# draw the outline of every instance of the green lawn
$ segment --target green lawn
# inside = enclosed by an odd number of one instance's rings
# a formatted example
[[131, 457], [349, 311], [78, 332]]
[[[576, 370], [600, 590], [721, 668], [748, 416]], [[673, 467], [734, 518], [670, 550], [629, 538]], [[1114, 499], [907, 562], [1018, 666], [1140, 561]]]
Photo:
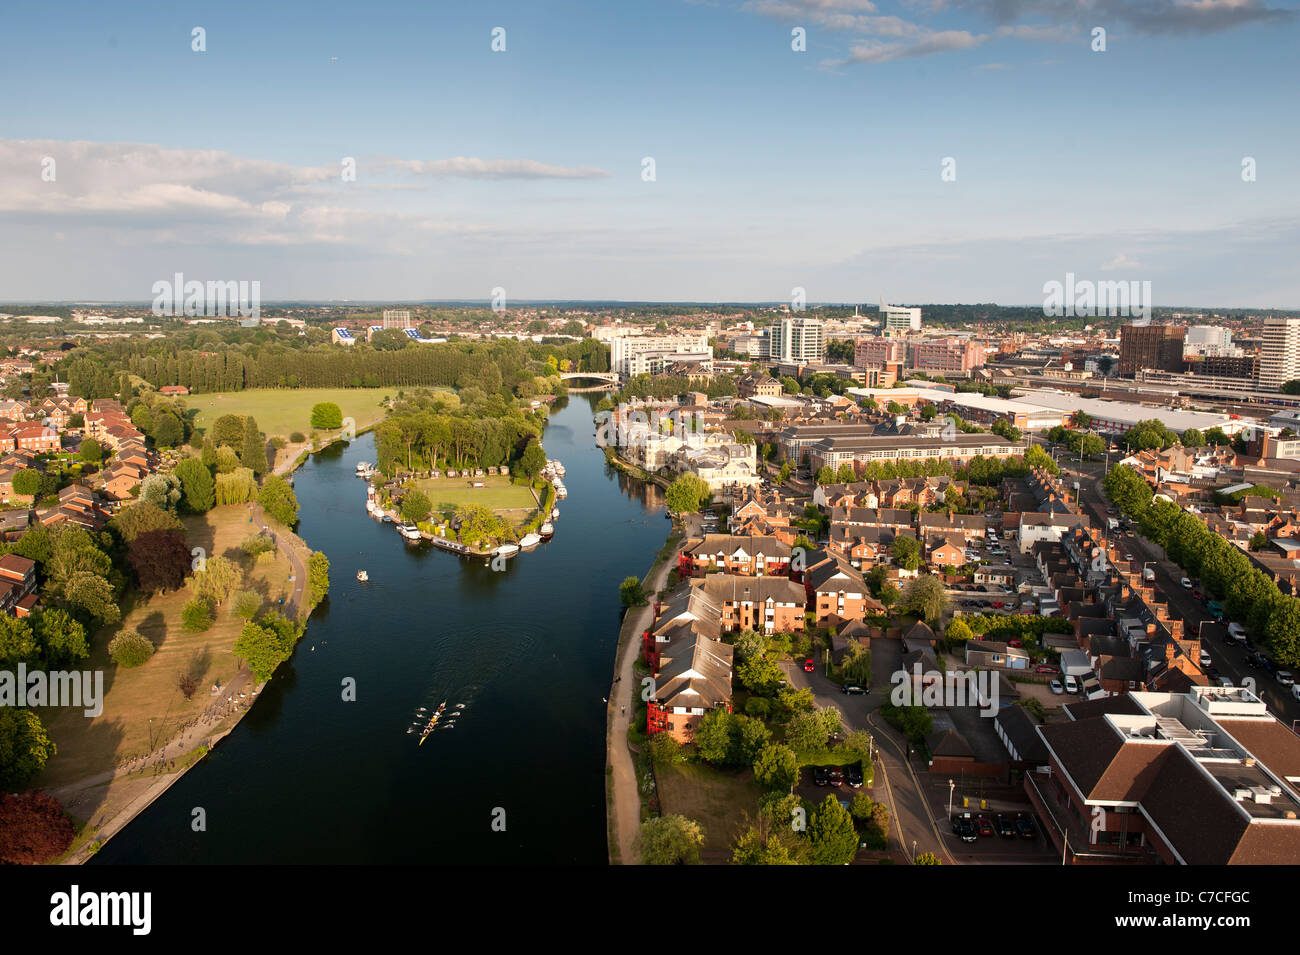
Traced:
[[188, 407], [199, 409], [196, 423], [199, 428], [209, 429], [216, 418], [224, 414], [252, 415], [263, 432], [269, 436], [288, 436], [295, 430], [309, 435], [311, 408], [319, 402], [333, 402], [339, 405], [345, 417], [353, 417], [359, 430], [383, 418], [382, 398], [395, 396], [396, 388], [368, 388], [340, 389], [252, 389], [231, 393], [198, 393], [185, 398]]
[[[444, 477], [436, 479], [420, 479], [413, 483], [428, 495], [435, 511], [451, 511], [464, 504], [479, 504], [495, 511], [524, 510], [531, 512], [536, 510], [537, 504], [528, 486], [514, 485], [509, 477], [489, 476], [478, 478], [448, 478]], [[470, 487], [471, 482], [482, 482], [487, 486], [480, 488]]]

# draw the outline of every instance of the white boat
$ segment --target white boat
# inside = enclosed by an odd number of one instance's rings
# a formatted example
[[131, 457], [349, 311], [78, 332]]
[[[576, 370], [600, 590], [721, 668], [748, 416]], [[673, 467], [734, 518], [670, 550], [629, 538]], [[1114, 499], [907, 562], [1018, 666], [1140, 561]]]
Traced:
[[409, 541], [421, 540], [420, 530], [416, 524], [407, 522], [398, 524], [397, 528], [400, 534]]
[[363, 474], [372, 469], [372, 466], [369, 462], [361, 461], [356, 464], [356, 473]]
[[551, 516], [551, 521], [558, 520], [560, 513], [558, 507], [552, 509]]
[[548, 521], [547, 522], [543, 522], [539, 529], [541, 540], [545, 541], [551, 538], [554, 533], [554, 525]]
[[368, 512], [374, 515], [379, 513], [380, 509], [374, 499], [368, 499], [366, 503], [366, 508]]
[[556, 499], [562, 500], [567, 498], [567, 488], [561, 483], [556, 482], [555, 487]]
[[508, 543], [498, 547], [494, 552], [497, 556], [506, 557], [510, 557], [519, 553], [520, 548], [518, 544]]
[[524, 549], [534, 547], [541, 543], [542, 539], [537, 533], [528, 533], [520, 539], [519, 546]]
[[365, 569], [358, 571], [356, 575], [356, 579], [361, 582], [365, 582], [369, 580], [368, 573]]

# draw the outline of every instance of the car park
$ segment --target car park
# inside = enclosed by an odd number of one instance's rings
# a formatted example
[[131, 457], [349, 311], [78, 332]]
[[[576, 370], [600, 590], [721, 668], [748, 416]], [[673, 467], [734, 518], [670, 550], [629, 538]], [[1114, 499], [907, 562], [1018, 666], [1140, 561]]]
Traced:
[[1010, 839], [1016, 836], [1014, 825], [1010, 817], [1002, 813], [997, 813], [995, 820], [996, 828], [1000, 837]]
[[976, 823], [978, 834], [983, 837], [990, 837], [994, 836], [995, 832], [991, 819], [987, 814], [982, 813], [977, 816]]
[[953, 816], [952, 821], [953, 832], [964, 842], [975, 842], [977, 839], [977, 831], [973, 820], [970, 813], [964, 813]]

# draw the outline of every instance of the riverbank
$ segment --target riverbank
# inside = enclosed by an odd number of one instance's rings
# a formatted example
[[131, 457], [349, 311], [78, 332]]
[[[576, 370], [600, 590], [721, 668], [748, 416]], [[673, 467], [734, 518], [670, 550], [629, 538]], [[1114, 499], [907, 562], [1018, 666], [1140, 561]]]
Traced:
[[636, 768], [636, 756], [628, 737], [628, 729], [638, 710], [640, 685], [635, 676], [635, 664], [639, 656], [642, 634], [653, 624], [653, 604], [677, 561], [685, 538], [675, 523], [665, 543], [666, 557], [662, 551], [642, 581], [647, 600], [646, 606], [630, 608], [624, 616], [615, 656], [614, 676], [608, 697], [607, 728], [606, 802], [609, 863], [629, 865], [640, 863], [636, 842], [642, 820], [642, 806]]
[[[92, 662], [108, 675], [105, 715], [87, 723], [78, 714], [54, 713], [47, 727], [60, 750], [37, 781], [38, 787], [57, 800], [78, 825], [78, 836], [58, 863], [83, 864], [225, 738], [248, 712], [262, 690], [249, 671], [229, 655], [243, 622], [223, 613], [208, 630], [196, 635], [180, 627], [180, 607], [189, 597], [184, 589], [169, 594], [139, 599], [122, 622], [147, 634], [159, 649], [144, 666], [127, 672], [114, 667], [106, 657], [107, 633], [98, 634]], [[213, 554], [228, 552], [255, 527], [270, 526], [280, 560], [268, 565], [252, 564], [249, 584], [264, 589], [265, 605], [298, 618], [314, 604], [308, 594], [307, 545], [297, 535], [268, 518], [258, 506], [232, 506], [189, 521], [187, 538]], [[188, 672], [200, 688], [191, 699], [182, 699], [176, 680]], [[220, 688], [208, 695], [209, 684]]]

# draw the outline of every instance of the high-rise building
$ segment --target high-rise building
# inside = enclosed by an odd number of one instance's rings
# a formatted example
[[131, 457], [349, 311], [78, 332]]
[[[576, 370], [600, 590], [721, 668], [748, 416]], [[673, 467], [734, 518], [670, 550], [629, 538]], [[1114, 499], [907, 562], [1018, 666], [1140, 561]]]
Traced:
[[1286, 382], [1300, 378], [1300, 319], [1269, 317], [1264, 321], [1259, 369], [1258, 385], [1261, 390], [1278, 391]]
[[825, 352], [825, 337], [823, 324], [820, 320], [807, 318], [778, 320], [769, 330], [769, 358], [779, 361], [801, 363], [822, 362]]
[[920, 331], [922, 324], [921, 308], [911, 308], [887, 305], [882, 300], [879, 307], [882, 324], [882, 334], [887, 336], [898, 335], [905, 335], [911, 332]]
[[1185, 326], [1160, 325], [1128, 325], [1121, 326], [1119, 370], [1120, 376], [1134, 376], [1139, 369], [1157, 369], [1174, 372], [1182, 370], [1183, 347], [1184, 339], [1187, 330]]

